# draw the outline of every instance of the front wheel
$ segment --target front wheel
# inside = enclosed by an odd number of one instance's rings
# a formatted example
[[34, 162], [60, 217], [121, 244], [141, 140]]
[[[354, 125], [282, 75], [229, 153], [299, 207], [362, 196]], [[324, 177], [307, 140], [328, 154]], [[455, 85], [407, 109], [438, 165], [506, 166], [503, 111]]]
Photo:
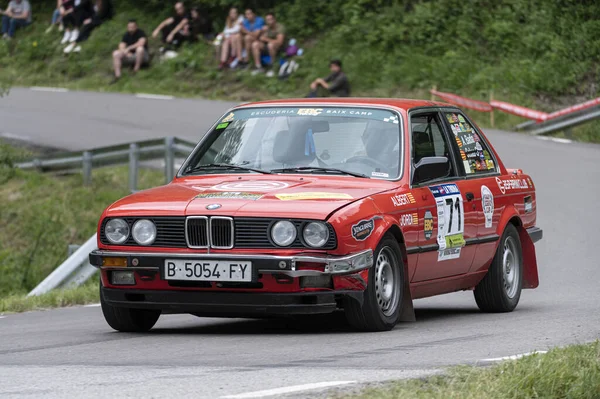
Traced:
[[105, 302], [101, 291], [100, 294], [100, 299], [102, 311], [107, 323], [114, 329], [121, 332], [148, 332], [156, 323], [161, 314], [161, 310], [138, 309], [114, 307]]
[[396, 324], [399, 318], [402, 300], [404, 281], [404, 269], [402, 261], [400, 248], [397, 242], [393, 237], [386, 235], [378, 245], [374, 254], [374, 264], [369, 271], [368, 285], [365, 291], [362, 305], [355, 300], [348, 299], [345, 306], [345, 312], [348, 322], [357, 329], [365, 331], [384, 331], [391, 330]]
[[516, 307], [519, 301], [522, 289], [523, 273], [523, 261], [521, 245], [518, 232], [514, 225], [508, 224], [503, 234], [494, 258], [487, 273], [483, 279], [476, 287], [474, 291], [475, 300], [478, 306], [482, 311], [496, 313], [513, 311]]

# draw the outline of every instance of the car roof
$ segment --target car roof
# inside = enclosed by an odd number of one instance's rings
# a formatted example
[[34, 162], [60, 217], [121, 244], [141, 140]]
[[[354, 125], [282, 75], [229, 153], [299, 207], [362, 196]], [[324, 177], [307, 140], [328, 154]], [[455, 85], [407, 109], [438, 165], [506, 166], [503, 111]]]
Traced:
[[405, 110], [409, 110], [414, 108], [427, 107], [449, 107], [456, 108], [456, 106], [447, 103], [416, 99], [403, 99], [381, 98], [330, 98], [313, 98], [283, 99], [262, 101], [243, 104], [235, 108], [262, 106], [283, 106], [309, 104], [328, 106], [344, 105], [345, 106], [351, 105], [366, 106], [387, 106]]

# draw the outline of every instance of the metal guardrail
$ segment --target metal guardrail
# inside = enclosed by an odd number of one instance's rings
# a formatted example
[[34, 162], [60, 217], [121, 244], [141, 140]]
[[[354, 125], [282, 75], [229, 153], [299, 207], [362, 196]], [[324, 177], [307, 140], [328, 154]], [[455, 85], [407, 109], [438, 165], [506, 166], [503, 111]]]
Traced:
[[542, 122], [538, 123], [531, 121], [524, 122], [516, 126], [516, 130], [523, 130], [533, 135], [544, 135], [560, 131], [568, 131], [572, 128], [600, 118], [600, 106], [582, 110], [574, 113], [568, 114]]
[[38, 169], [44, 171], [64, 171], [82, 167], [84, 185], [90, 185], [92, 176], [92, 169], [96, 167], [129, 163], [129, 187], [132, 192], [137, 190], [139, 162], [143, 160], [152, 160], [164, 158], [165, 164], [165, 183], [171, 182], [175, 174], [175, 158], [179, 156], [186, 157], [192, 151], [196, 144], [192, 142], [175, 137], [167, 137], [163, 139], [157, 139], [106, 147], [83, 151], [60, 153], [43, 158], [36, 158], [16, 164], [16, 167], [23, 169]]
[[89, 254], [92, 250], [97, 249], [97, 235], [95, 234], [74, 252], [58, 267], [31, 291], [27, 296], [35, 296], [43, 294], [57, 288], [66, 288], [78, 286], [89, 279], [91, 276], [97, 272], [98, 269], [89, 264]]

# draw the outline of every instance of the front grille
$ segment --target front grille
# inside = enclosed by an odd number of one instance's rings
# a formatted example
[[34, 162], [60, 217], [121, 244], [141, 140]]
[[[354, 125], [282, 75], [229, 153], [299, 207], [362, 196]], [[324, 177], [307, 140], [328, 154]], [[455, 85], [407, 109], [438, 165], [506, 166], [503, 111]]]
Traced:
[[186, 225], [187, 243], [190, 248], [206, 248], [209, 246], [208, 231], [208, 217], [189, 217], [186, 221]]
[[226, 217], [210, 217], [210, 239], [211, 247], [217, 249], [229, 249], [233, 248], [234, 244], [233, 223], [233, 219]]
[[[270, 226], [279, 219], [263, 218], [235, 218], [216, 216], [209, 218], [205, 216], [191, 216], [189, 217], [153, 217], [123, 218], [129, 225], [131, 230], [136, 220], [143, 219], [148, 219], [154, 222], [157, 228], [157, 238], [151, 247], [180, 248], [191, 248], [195, 249], [206, 248], [210, 245], [216, 249], [229, 249], [233, 248], [248, 249], [269, 249], [278, 248], [270, 239]], [[296, 226], [298, 233], [296, 240], [287, 248], [298, 249], [306, 248], [301, 239], [303, 226], [310, 220], [295, 220], [289, 220]], [[322, 249], [336, 249], [337, 243], [335, 232], [332, 226], [328, 224], [329, 232], [329, 240]], [[109, 217], [102, 221], [100, 236], [100, 241], [106, 245], [112, 245], [105, 236], [104, 229]], [[131, 237], [122, 246], [139, 246]]]

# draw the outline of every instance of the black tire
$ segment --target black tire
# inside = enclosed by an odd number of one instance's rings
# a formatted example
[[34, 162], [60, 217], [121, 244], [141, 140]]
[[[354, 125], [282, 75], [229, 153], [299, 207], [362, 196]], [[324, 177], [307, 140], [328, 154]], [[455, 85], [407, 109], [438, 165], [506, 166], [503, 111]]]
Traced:
[[[364, 292], [363, 302], [362, 306], [358, 301], [348, 298], [345, 303], [344, 308], [347, 321], [355, 328], [362, 331], [387, 331], [393, 329], [399, 319], [403, 297], [404, 277], [404, 266], [402, 260], [400, 247], [394, 237], [386, 234], [380, 242], [377, 247], [374, 254], [374, 263], [369, 271], [368, 284], [367, 288]], [[394, 273], [394, 280], [392, 297], [389, 308], [385, 310], [385, 304], [377, 288], [381, 277], [378, 274], [378, 261], [382, 252], [389, 258], [390, 271]], [[382, 309], [382, 302], [384, 305]]]
[[[523, 261], [521, 244], [517, 230], [514, 225], [508, 223], [502, 236], [493, 260], [487, 273], [480, 283], [475, 287], [474, 295], [477, 305], [482, 311], [491, 313], [510, 312], [516, 308], [520, 298], [523, 282]], [[504, 266], [508, 259], [508, 266]], [[513, 281], [516, 277], [517, 281]]]
[[161, 310], [138, 309], [115, 307], [106, 303], [101, 292], [100, 295], [101, 306], [104, 317], [109, 326], [118, 331], [123, 332], [148, 332], [156, 323], [161, 314]]

